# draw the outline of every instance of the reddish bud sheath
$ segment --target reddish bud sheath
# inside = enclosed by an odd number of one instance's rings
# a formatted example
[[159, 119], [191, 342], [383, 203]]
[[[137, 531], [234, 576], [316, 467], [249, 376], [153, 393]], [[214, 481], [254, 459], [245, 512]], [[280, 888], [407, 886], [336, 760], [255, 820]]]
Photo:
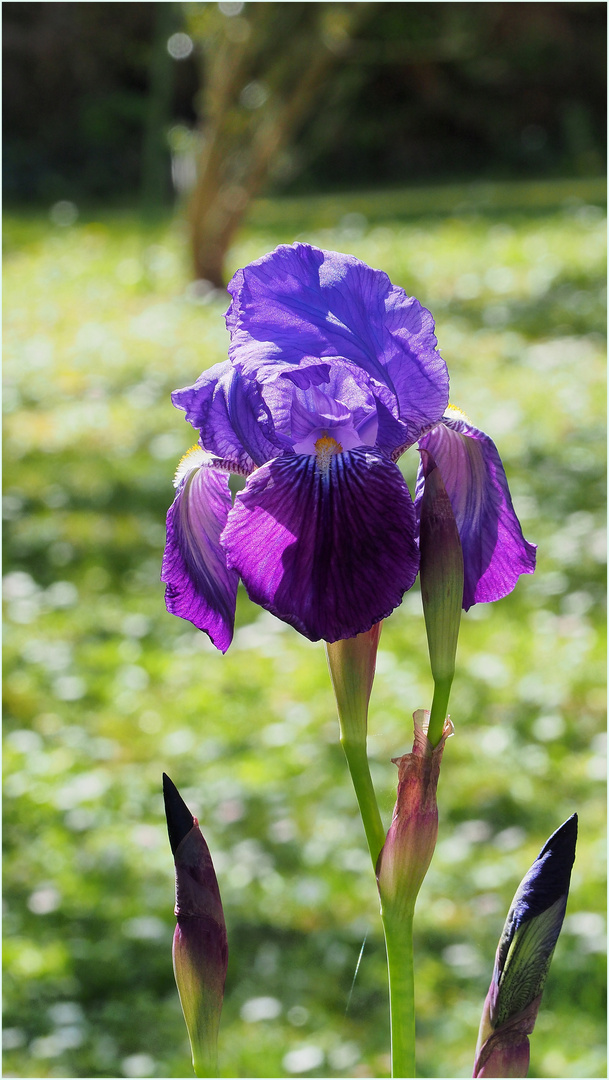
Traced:
[[397, 795], [392, 822], [377, 865], [377, 879], [383, 912], [390, 912], [394, 917], [401, 918], [412, 914], [418, 893], [430, 863], [436, 843], [438, 828], [438, 814], [436, 794], [442, 756], [445, 742], [454, 729], [450, 720], [446, 721], [440, 742], [433, 748], [427, 737], [428, 710], [417, 710], [414, 714], [414, 742], [412, 752], [394, 760], [399, 772]]

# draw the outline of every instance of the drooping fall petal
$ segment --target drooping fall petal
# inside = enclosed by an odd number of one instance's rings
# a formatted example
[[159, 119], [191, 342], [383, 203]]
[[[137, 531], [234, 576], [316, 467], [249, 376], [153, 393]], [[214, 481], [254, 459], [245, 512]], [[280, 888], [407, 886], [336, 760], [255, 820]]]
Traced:
[[[495, 445], [485, 433], [475, 428], [464, 419], [453, 417], [452, 413], [419, 440], [419, 447], [430, 451], [439, 469], [452, 506], [462, 545], [464, 566], [463, 607], [467, 610], [475, 603], [493, 601], [503, 597], [513, 590], [520, 574], [534, 572], [536, 547], [524, 539], [520, 525], [514, 510], [503, 466]], [[424, 477], [420, 467], [415, 501], [418, 509], [423, 493]]]
[[213, 457], [196, 448], [185, 460], [175, 499], [167, 514], [167, 537], [160, 579], [166, 583], [166, 605], [169, 612], [188, 620], [207, 633], [216, 647], [225, 652], [232, 641], [238, 581], [238, 574], [227, 566], [225, 553], [219, 541], [232, 505], [227, 474], [213, 470]]
[[275, 459], [254, 473], [236, 499], [222, 537], [229, 565], [237, 569], [252, 599], [311, 639], [331, 642], [365, 632], [391, 612], [414, 581], [418, 568], [418, 552], [414, 537], [414, 511], [408, 490], [398, 467], [374, 449], [336, 452], [336, 443], [331, 439], [321, 440], [318, 455], [291, 455]]

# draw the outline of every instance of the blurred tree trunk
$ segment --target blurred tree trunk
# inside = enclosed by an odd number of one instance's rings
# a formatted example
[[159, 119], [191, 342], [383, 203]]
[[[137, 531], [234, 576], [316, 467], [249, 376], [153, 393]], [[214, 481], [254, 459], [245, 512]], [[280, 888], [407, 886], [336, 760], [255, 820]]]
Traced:
[[226, 252], [253, 196], [257, 194], [320, 99], [332, 75], [348, 53], [352, 35], [374, 11], [374, 3], [300, 3], [262, 2], [246, 4], [242, 13], [225, 15], [216, 4], [186, 4], [185, 9], [189, 33], [202, 48], [203, 88], [199, 109], [201, 118], [201, 141], [196, 182], [189, 210], [194, 275], [219, 287], [225, 286], [224, 264]]
[[166, 204], [169, 192], [169, 153], [165, 134], [171, 118], [171, 101], [173, 86], [173, 62], [167, 50], [167, 40], [176, 26], [176, 12], [171, 2], [160, 2], [155, 5], [155, 21], [154, 36], [150, 51], [149, 68], [149, 86], [145, 119], [142, 159], [141, 193], [142, 211], [145, 216], [155, 215]]

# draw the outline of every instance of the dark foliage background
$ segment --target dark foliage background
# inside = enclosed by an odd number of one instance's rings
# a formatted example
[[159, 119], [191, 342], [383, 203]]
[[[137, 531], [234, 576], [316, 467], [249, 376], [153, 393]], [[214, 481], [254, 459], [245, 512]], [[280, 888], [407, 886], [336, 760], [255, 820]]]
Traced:
[[[323, 105], [299, 134], [289, 167], [273, 183], [287, 190], [307, 191], [375, 183], [399, 183], [452, 177], [590, 174], [603, 171], [606, 119], [606, 6], [602, 3], [377, 3], [372, 18], [345, 50], [345, 61]], [[162, 48], [168, 33], [182, 28], [182, 4], [75, 3], [13, 3], [3, 4], [4, 196], [17, 202], [130, 197], [141, 188], [146, 126], [152, 104], [149, 92], [155, 60], [164, 57], [164, 69], [155, 76], [167, 85], [166, 127], [180, 123], [195, 125], [200, 56], [195, 52], [177, 62]], [[170, 196], [168, 149], [165, 164], [165, 198]]]

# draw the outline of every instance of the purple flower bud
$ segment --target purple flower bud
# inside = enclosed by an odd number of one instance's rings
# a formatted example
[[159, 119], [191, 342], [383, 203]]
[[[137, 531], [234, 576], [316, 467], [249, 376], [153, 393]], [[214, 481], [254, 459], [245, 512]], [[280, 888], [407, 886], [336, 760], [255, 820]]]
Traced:
[[455, 517], [441, 474], [431, 453], [425, 449], [420, 450], [425, 483], [420, 509], [420, 581], [432, 672], [435, 682], [448, 681], [452, 682], [462, 606], [464, 573], [462, 549]]
[[564, 919], [577, 837], [577, 815], [574, 814], [550, 837], [520, 885], [512, 902], [496, 954], [494, 970], [481, 1021], [473, 1077], [523, 1077], [527, 1075], [529, 1059], [529, 1034], [533, 1031], [553, 953]]
[[176, 910], [177, 924], [173, 941], [173, 957], [174, 973], [191, 1045], [194, 1072], [198, 1076], [217, 1076], [217, 1041], [228, 959], [227, 935], [219, 889], [209, 850], [194, 817], [167, 775], [163, 773], [163, 786], [169, 837], [176, 868]]
[[354, 784], [374, 868], [385, 839], [385, 831], [380, 815], [370, 773], [367, 752], [367, 726], [368, 708], [375, 672], [376, 659], [382, 624], [378, 622], [367, 631], [353, 637], [326, 644], [328, 662], [339, 714], [340, 738]]
[[382, 625], [380, 621], [368, 631], [357, 636], [328, 643], [326, 648], [331, 677], [339, 714], [342, 740], [350, 739], [356, 742], [366, 741], [368, 708], [375, 672], [376, 658]]

